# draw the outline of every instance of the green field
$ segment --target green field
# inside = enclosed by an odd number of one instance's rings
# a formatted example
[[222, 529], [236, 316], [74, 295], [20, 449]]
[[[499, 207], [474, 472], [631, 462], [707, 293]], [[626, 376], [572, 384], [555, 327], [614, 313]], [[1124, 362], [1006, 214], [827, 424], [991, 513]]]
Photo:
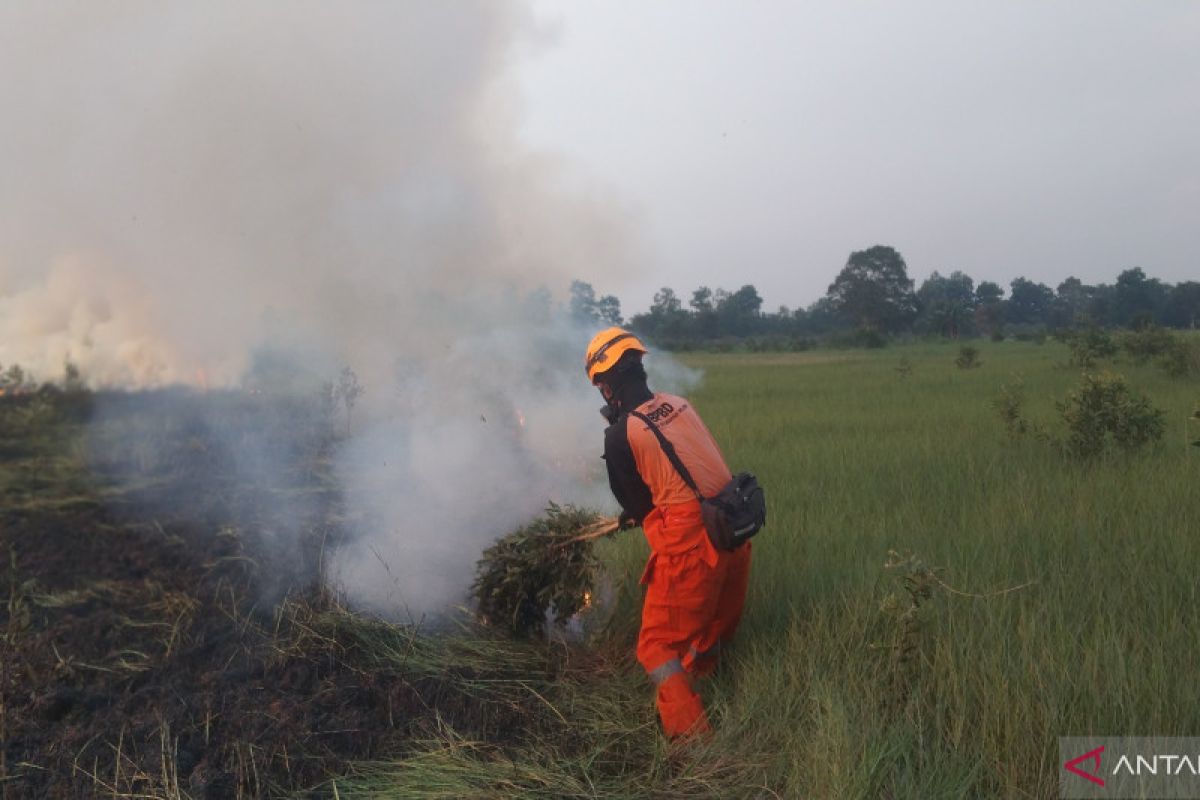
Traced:
[[[1003, 384], [1023, 375], [1030, 415], [1054, 425], [1055, 405], [1081, 378], [1058, 345], [982, 344], [980, 369], [956, 369], [956, 346], [936, 345], [831, 356], [694, 356], [687, 363], [706, 372], [693, 398], [736, 469], [753, 468], [767, 488], [772, 518], [757, 544], [746, 626], [722, 676], [708, 693], [727, 747], [761, 763], [762, 784], [783, 796], [864, 797], [1050, 796], [1056, 794], [1058, 735], [1196, 734], [1200, 689], [1192, 678], [1200, 653], [1196, 566], [1200, 559], [1200, 450], [1187, 446], [1189, 418], [1200, 399], [1198, 384], [1171, 380], [1153, 366], [1112, 365], [1167, 413], [1162, 446], [1142, 454], [1085, 465], [1070, 462], [1039, 440], [1010, 441], [992, 404]], [[963, 597], [937, 586], [909, 629], [880, 608], [889, 592], [908, 600], [895, 572], [882, 569], [890, 549], [917, 555], [956, 590], [983, 595], [1026, 584], [1026, 588], [986, 597]], [[635, 542], [625, 542], [614, 555], [628, 579], [641, 555]], [[906, 665], [897, 666], [889, 649], [901, 637], [917, 648]], [[914, 367], [906, 378], [896, 368], [903, 356]]]
[[[328, 440], [312, 434], [295, 487], [238, 484], [205, 432], [139, 411], [125, 424], [160, 431], [144, 484], [114, 484], [104, 476], [127, 430], [110, 421], [88, 440], [71, 416], [26, 399], [0, 406], [0, 550], [9, 564], [0, 574], [0, 690], [0, 789], [168, 798], [304, 794], [331, 797], [814, 797], [819, 798], [1056, 797], [1059, 735], [1196, 735], [1200, 709], [1197, 583], [1200, 461], [1197, 381], [1171, 379], [1155, 365], [1107, 364], [1166, 413], [1166, 435], [1155, 447], [1082, 464], [1033, 436], [1009, 437], [993, 404], [1003, 385], [1023, 380], [1029, 419], [1052, 431], [1062, 425], [1054, 405], [1081, 381], [1061, 344], [980, 343], [980, 368], [958, 369], [956, 344], [913, 345], [874, 351], [686, 356], [705, 378], [690, 394], [735, 468], [756, 471], [768, 493], [770, 524], [758, 538], [744, 627], [714, 678], [700, 685], [717, 731], [712, 740], [674, 748], [659, 736], [650, 686], [632, 656], [646, 543], [636, 530], [599, 545], [616, 595], [583, 643], [510, 643], [470, 630], [439, 637], [358, 617], [319, 587], [295, 593], [274, 609], [264, 601], [258, 530], [274, 524], [244, 509], [287, 508], [300, 496], [319, 498], [299, 562], [319, 571], [321, 554], [345, 510], [326, 472]], [[208, 411], [255, 431], [255, 399], [232, 394]]]
[[[604, 547], [620, 592], [609, 637], [592, 646], [613, 651], [614, 669], [559, 685], [554, 701], [586, 744], [566, 758], [549, 743], [516, 753], [513, 763], [485, 764], [450, 748], [372, 788], [446, 784], [468, 793], [507, 773], [515, 795], [878, 798], [1057, 797], [1059, 773], [1057, 737], [1072, 735], [1195, 735], [1200, 691], [1192, 677], [1200, 655], [1197, 585], [1200, 451], [1188, 444], [1200, 431], [1194, 420], [1200, 385], [1168, 378], [1154, 365], [1107, 364], [1166, 412], [1166, 434], [1158, 447], [1083, 465], [1033, 437], [1010, 438], [992, 404], [1004, 384], [1024, 381], [1028, 416], [1054, 432], [1062, 424], [1055, 407], [1082, 379], [1064, 347], [1054, 344], [980, 344], [980, 368], [958, 369], [956, 345], [920, 345], [879, 351], [782, 355], [691, 355], [685, 363], [704, 371], [704, 383], [690, 394], [736, 469], [756, 470], [769, 494], [770, 524], [758, 540], [744, 628], [717, 675], [702, 690], [718, 730], [714, 741], [680, 757], [654, 738], [649, 686], [617, 653], [631, 642], [637, 619], [637, 580], [647, 549], [636, 533]], [[912, 613], [905, 578], [923, 583], [930, 596]], [[887, 570], [890, 551], [914, 558]]]

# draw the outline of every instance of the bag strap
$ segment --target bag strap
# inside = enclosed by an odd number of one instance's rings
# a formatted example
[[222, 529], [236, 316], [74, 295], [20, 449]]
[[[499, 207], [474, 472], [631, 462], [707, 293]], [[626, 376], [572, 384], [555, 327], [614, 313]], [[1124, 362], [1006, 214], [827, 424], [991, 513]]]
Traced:
[[631, 416], [635, 416], [647, 424], [656, 437], [663, 451], [687, 486], [693, 491], [699, 501], [703, 502], [706, 498], [701, 494], [696, 483], [689, 472], [680, 459], [673, 445], [663, 434], [656, 424], [645, 415], [640, 412], [634, 410], [629, 412]]

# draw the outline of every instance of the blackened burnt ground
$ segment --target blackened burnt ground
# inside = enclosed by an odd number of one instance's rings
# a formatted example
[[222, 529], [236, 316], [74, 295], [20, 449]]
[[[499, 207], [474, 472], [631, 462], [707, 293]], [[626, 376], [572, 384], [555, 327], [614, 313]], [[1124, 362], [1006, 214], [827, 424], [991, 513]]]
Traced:
[[313, 404], [242, 394], [67, 395], [45, 391], [0, 399], [0, 798], [119, 795], [228, 797], [330, 792], [326, 781], [360, 761], [399, 757], [438, 727], [505, 747], [548, 723], [538, 694], [511, 688], [550, 685], [554, 668], [498, 642], [436, 636], [350, 614], [322, 584], [322, 554], [339, 539], [346, 511], [330, 476], [331, 424]]

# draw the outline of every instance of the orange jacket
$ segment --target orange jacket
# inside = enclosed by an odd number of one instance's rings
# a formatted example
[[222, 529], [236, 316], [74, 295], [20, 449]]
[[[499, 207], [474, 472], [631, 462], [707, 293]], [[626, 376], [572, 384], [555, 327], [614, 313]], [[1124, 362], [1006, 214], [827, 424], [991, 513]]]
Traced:
[[[626, 512], [635, 519], [646, 522], [651, 511], [657, 511], [652, 522], [657, 523], [674, 508], [697, 504], [696, 497], [667, 457], [653, 432], [645, 422], [626, 413], [606, 432], [605, 457], [614, 494]], [[692, 406], [685, 398], [665, 393], [656, 393], [635, 409], [648, 417], [671, 443], [704, 496], [714, 496], [732, 477], [717, 443]], [[643, 524], [653, 552], [671, 554], [685, 551], [699, 543], [694, 532], [684, 536], [669, 533], [677, 527], [657, 524]], [[699, 536], [707, 541], [701, 527]]]

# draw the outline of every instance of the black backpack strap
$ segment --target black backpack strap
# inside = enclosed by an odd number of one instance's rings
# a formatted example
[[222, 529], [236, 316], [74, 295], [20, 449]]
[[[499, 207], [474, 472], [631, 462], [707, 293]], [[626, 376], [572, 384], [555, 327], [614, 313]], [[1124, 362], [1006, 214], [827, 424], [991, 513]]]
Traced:
[[634, 416], [646, 423], [650, 430], [654, 433], [663, 451], [687, 486], [693, 491], [699, 501], [703, 502], [705, 499], [691, 475], [680, 459], [673, 445], [662, 433], [655, 423], [645, 415], [635, 410], [629, 412], [631, 416]]

